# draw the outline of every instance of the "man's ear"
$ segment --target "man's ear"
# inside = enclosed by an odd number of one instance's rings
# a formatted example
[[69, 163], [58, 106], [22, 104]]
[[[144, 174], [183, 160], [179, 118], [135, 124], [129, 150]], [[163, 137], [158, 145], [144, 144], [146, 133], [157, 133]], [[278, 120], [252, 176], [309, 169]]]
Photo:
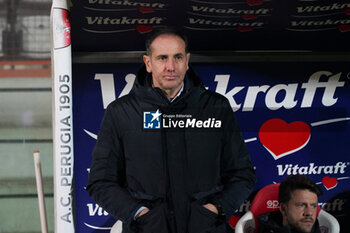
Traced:
[[190, 69], [189, 68], [189, 67], [190, 53], [188, 53], [186, 54], [187, 62], [187, 69], [186, 70]]
[[286, 203], [280, 203], [280, 210], [282, 217], [282, 225], [285, 226], [289, 224], [288, 215], [288, 207]]
[[152, 71], [151, 63], [150, 60], [151, 58], [147, 55], [143, 55], [143, 60], [145, 64], [147, 72], [151, 73]]
[[280, 203], [280, 207], [279, 208], [282, 215], [282, 216], [286, 216], [286, 208], [287, 208], [285, 203]]

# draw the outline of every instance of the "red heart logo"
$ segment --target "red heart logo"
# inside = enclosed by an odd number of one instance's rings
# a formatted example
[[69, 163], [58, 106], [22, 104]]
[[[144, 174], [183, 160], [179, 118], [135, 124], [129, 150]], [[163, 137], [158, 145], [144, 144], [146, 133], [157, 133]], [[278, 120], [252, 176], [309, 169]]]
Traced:
[[231, 227], [234, 228], [235, 228], [235, 227], [237, 223], [240, 218], [240, 217], [232, 215], [228, 222]]
[[136, 28], [136, 30], [142, 34], [145, 33], [152, 31], [152, 26], [140, 25], [139, 24]]
[[259, 17], [257, 15], [253, 14], [243, 14], [241, 17], [245, 20], [251, 20], [256, 19]]
[[311, 135], [310, 131], [310, 127], [305, 122], [297, 121], [291, 123], [287, 123], [281, 119], [274, 118], [267, 121], [262, 125], [259, 131], [259, 137], [260, 141], [263, 145], [271, 154], [274, 158], [276, 160], [301, 149], [307, 144], [309, 140]]
[[142, 13], [153, 13], [155, 10], [153, 8], [143, 7], [139, 7], [138, 10]]
[[246, 2], [249, 6], [253, 6], [260, 5], [264, 2], [261, 0], [246, 0]]
[[248, 26], [239, 26], [238, 25], [237, 30], [241, 32], [246, 32], [251, 31], [254, 29], [252, 27]]
[[338, 26], [338, 30], [341, 32], [346, 32], [350, 31], [350, 24], [343, 24], [345, 25], [340, 25]]
[[337, 179], [338, 178], [325, 176], [322, 180], [322, 182], [325, 188], [328, 190], [332, 189], [336, 187], [338, 182]]

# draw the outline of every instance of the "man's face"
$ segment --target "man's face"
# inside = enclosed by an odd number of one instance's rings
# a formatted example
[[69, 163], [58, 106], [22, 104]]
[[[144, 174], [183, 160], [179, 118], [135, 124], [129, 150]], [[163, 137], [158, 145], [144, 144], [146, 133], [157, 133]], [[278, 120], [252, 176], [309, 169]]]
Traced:
[[158, 36], [152, 43], [151, 46], [151, 51], [152, 51], [150, 56], [145, 55], [143, 59], [145, 63], [147, 71], [152, 74], [153, 80], [153, 85], [163, 90], [167, 94], [168, 98], [174, 97], [181, 88], [186, 72], [188, 69], [188, 65], [190, 54], [185, 52], [185, 44], [183, 40], [179, 37], [172, 35], [165, 35], [167, 34]]
[[318, 202], [318, 198], [316, 194], [307, 190], [296, 190], [291, 193], [291, 200], [287, 203], [281, 203], [280, 209], [283, 217], [283, 225], [290, 225], [291, 228], [296, 229], [302, 232], [308, 233], [311, 232], [313, 226], [316, 220], [317, 208]]

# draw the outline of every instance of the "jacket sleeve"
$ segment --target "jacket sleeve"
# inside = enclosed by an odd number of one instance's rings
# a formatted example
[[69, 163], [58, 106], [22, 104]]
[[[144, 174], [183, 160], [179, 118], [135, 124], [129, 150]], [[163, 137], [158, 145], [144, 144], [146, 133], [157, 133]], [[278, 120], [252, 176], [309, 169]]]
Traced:
[[251, 162], [247, 148], [241, 134], [240, 128], [231, 107], [227, 101], [224, 107], [225, 122], [224, 129], [224, 144], [222, 152], [221, 167], [221, 179], [223, 186], [223, 191], [215, 197], [215, 201], [220, 203], [228, 219], [233, 214], [248, 197], [252, 191], [256, 181], [256, 174]]
[[105, 113], [98, 136], [97, 142], [93, 151], [93, 157], [88, 180], [87, 191], [94, 200], [100, 206], [111, 215], [117, 219], [119, 219], [125, 223], [131, 222], [135, 213], [142, 205], [133, 199], [128, 191], [125, 187], [125, 171], [123, 150], [118, 131], [116, 119], [117, 119], [110, 104]]

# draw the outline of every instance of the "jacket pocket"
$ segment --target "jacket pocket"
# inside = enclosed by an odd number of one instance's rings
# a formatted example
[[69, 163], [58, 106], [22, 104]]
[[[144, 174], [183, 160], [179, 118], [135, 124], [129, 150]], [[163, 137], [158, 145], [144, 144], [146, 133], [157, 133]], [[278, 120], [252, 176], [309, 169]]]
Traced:
[[188, 226], [188, 233], [226, 233], [226, 229], [225, 222], [220, 219], [218, 215], [211, 211], [207, 209], [197, 202], [193, 202], [191, 205], [191, 209], [190, 214]]
[[163, 204], [159, 205], [154, 207], [155, 208], [150, 209], [150, 211], [136, 219], [136, 225], [137, 233], [168, 233], [168, 226], [166, 216], [165, 208]]

